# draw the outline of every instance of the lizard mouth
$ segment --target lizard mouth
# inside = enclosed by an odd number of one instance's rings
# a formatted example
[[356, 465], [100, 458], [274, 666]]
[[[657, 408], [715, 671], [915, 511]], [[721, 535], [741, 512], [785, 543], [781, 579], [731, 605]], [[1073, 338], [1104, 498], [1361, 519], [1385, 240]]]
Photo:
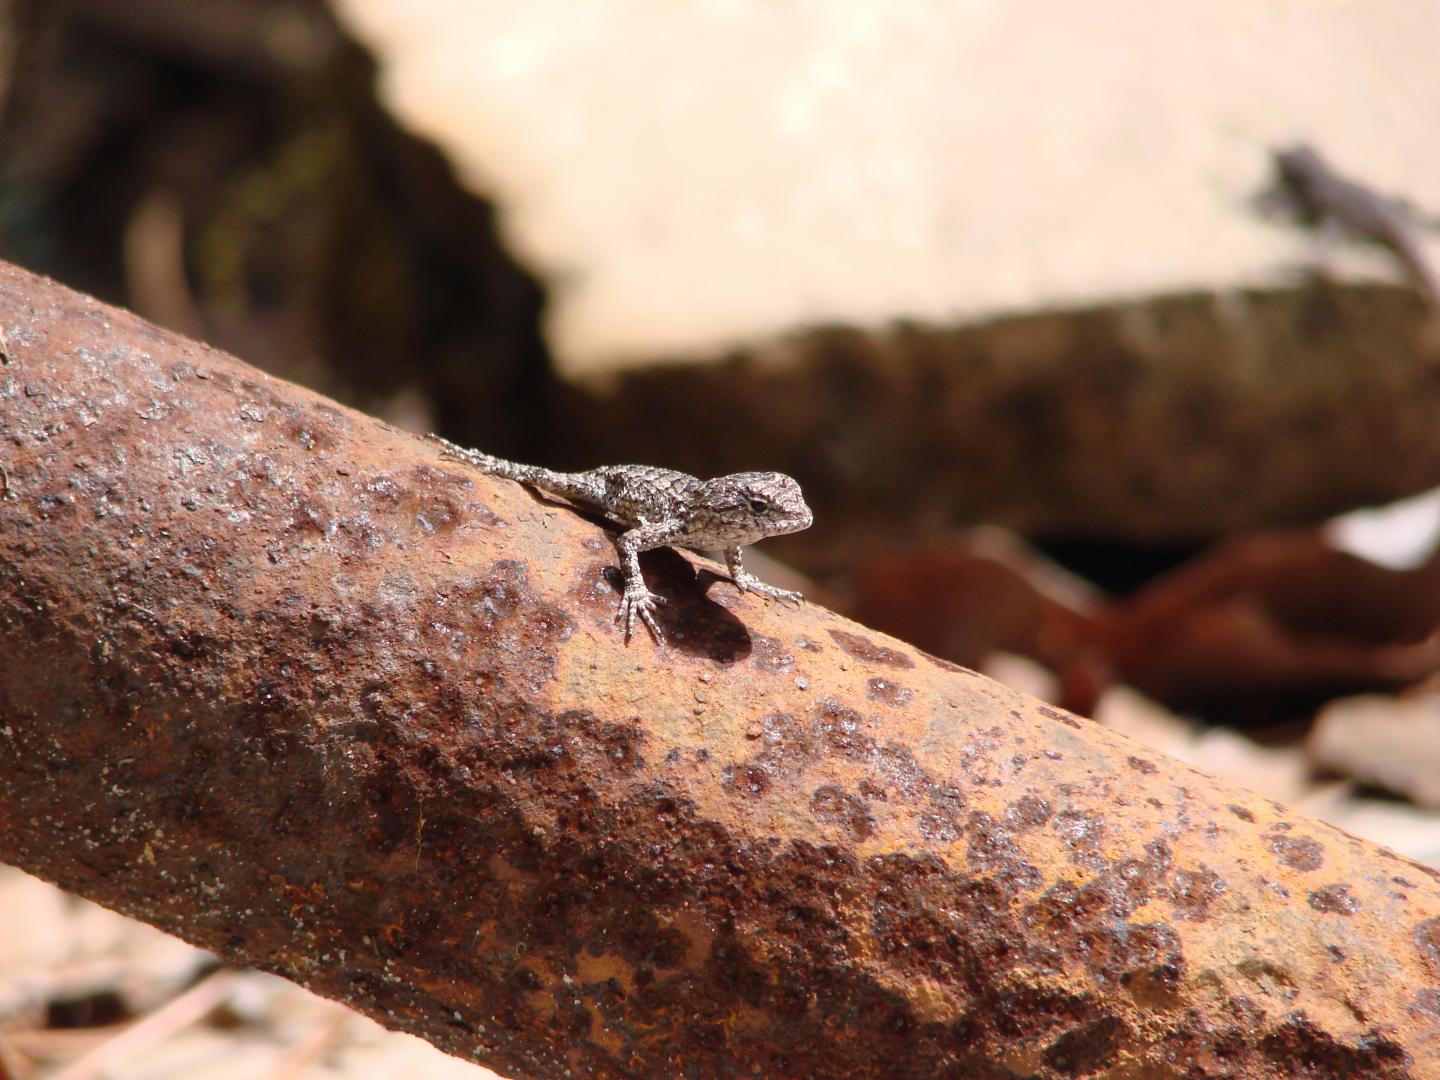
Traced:
[[762, 535], [767, 536], [785, 535], [805, 530], [811, 526], [813, 522], [812, 513], [807, 509], [803, 512], [797, 512], [765, 523]]
[[785, 534], [801, 531], [810, 527], [813, 522], [813, 516], [807, 507], [803, 514], [797, 514], [791, 519], [785, 522], [783, 530]]

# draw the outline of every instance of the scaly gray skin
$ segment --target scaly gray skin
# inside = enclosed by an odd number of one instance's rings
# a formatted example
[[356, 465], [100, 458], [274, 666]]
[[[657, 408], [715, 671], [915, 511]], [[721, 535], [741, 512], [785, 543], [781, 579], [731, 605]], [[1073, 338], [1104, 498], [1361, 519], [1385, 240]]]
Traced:
[[466, 463], [490, 475], [510, 479], [594, 511], [627, 529], [616, 540], [625, 586], [616, 619], [624, 624], [625, 639], [629, 641], [637, 615], [658, 642], [663, 640], [652, 610], [665, 600], [645, 587], [638, 560], [639, 552], [662, 546], [723, 550], [732, 580], [739, 590], [798, 605], [802, 594], [769, 586], [743, 569], [741, 547], [768, 537], [800, 531], [812, 525], [812, 515], [795, 480], [778, 472], [750, 472], [733, 474], [706, 481], [678, 471], [639, 465], [604, 466], [578, 473], [565, 473], [513, 462], [459, 446], [435, 435], [429, 436], [443, 447], [442, 457]]

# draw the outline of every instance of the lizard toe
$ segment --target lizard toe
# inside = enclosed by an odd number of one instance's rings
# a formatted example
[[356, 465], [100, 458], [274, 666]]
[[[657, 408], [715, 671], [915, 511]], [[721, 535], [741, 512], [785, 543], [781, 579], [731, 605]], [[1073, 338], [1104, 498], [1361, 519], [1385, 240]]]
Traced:
[[666, 602], [665, 598], [644, 590], [627, 590], [623, 595], [616, 614], [616, 622], [623, 622], [625, 638], [628, 641], [633, 632], [633, 626], [637, 616], [658, 642], [662, 640], [658, 625], [652, 613], [655, 607]]

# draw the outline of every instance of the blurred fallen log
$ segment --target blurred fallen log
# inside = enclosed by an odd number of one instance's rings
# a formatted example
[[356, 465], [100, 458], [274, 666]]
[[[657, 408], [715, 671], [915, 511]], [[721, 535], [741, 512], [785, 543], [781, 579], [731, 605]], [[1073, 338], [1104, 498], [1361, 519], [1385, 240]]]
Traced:
[[738, 596], [705, 565], [663, 550], [644, 561], [673, 644], [623, 643], [614, 625], [613, 550], [600, 529], [572, 511], [442, 461], [423, 442], [8, 265], [0, 268], [0, 314], [11, 362], [0, 370], [0, 458], [10, 482], [0, 513], [0, 858], [241, 962], [283, 974], [448, 1050], [516, 1076], [1440, 1076], [1440, 886], [1434, 873], [814, 607], [799, 612]]

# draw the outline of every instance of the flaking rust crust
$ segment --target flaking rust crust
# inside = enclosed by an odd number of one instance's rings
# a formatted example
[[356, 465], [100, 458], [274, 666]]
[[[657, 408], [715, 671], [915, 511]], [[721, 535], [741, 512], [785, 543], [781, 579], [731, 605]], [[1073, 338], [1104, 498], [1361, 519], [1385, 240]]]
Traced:
[[0, 370], [0, 458], [9, 482], [0, 510], [0, 857], [240, 961], [278, 972], [508, 1075], [530, 1077], [1440, 1077], [1440, 884], [1430, 871], [813, 607], [797, 612], [733, 594], [693, 560], [660, 550], [642, 561], [682, 647], [627, 651], [613, 631], [613, 554], [598, 525], [519, 488], [443, 462], [424, 443], [14, 268], [0, 268], [0, 318], [11, 361]]

